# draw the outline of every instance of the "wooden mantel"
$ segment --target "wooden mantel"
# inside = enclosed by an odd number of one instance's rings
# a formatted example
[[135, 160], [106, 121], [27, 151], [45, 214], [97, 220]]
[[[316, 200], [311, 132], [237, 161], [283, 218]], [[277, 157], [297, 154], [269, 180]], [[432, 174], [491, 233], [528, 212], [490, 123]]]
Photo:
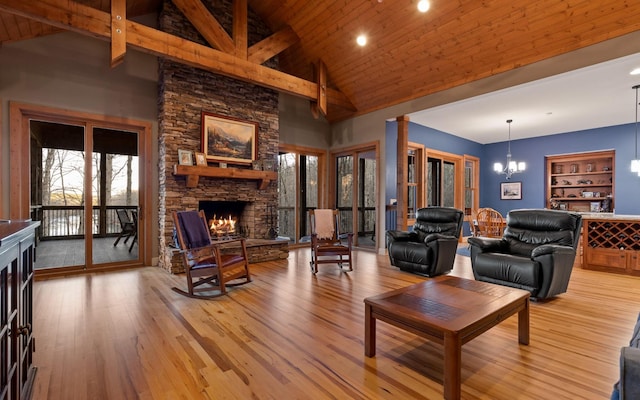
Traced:
[[228, 179], [237, 179], [256, 180], [258, 183], [258, 188], [262, 190], [266, 189], [270, 182], [277, 179], [277, 172], [235, 168], [225, 168], [204, 166], [174, 165], [174, 170], [173, 174], [176, 176], [186, 176], [186, 187], [191, 188], [197, 187], [198, 183], [200, 177], [208, 177]]

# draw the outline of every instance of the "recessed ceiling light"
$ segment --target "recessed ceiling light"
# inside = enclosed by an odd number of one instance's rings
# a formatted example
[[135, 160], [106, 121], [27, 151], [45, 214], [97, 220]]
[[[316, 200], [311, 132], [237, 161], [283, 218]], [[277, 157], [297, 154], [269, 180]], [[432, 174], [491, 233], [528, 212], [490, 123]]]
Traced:
[[367, 38], [366, 35], [362, 34], [358, 36], [356, 40], [358, 45], [361, 46], [365, 46], [367, 42]]
[[640, 67], [633, 69], [630, 73], [630, 75], [640, 75]]
[[417, 7], [419, 11], [423, 13], [429, 10], [430, 6], [430, 4], [428, 0], [420, 0], [418, 3]]

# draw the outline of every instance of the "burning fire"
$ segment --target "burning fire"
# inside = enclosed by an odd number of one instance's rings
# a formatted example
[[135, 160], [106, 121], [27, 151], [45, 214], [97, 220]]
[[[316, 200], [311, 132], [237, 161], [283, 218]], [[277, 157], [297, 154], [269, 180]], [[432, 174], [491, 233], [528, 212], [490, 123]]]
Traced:
[[236, 220], [231, 217], [231, 215], [227, 218], [218, 218], [214, 215], [213, 219], [210, 220], [210, 230], [213, 234], [218, 236], [225, 235], [232, 233], [235, 233], [235, 228]]

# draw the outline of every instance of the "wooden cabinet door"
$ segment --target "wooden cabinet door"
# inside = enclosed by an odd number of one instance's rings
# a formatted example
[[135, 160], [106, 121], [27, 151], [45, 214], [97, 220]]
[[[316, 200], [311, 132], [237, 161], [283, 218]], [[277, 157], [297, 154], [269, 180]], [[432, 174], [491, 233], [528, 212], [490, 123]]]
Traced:
[[587, 267], [605, 268], [612, 269], [612, 268], [619, 269], [623, 271], [627, 269], [627, 255], [625, 250], [602, 248], [595, 248], [587, 247], [585, 250], [585, 261], [584, 265]]
[[18, 354], [15, 342], [15, 334], [18, 324], [17, 297], [15, 289], [19, 259], [19, 247], [8, 244], [0, 249], [0, 399], [18, 399]]
[[640, 252], [636, 251], [628, 251], [628, 269], [633, 272], [634, 271], [640, 271]]
[[18, 282], [18, 326], [16, 334], [17, 345], [19, 353], [19, 374], [20, 396], [24, 398], [24, 395], [29, 392], [34, 378], [35, 371], [33, 367], [33, 360], [34, 340], [32, 331], [33, 321], [33, 305], [32, 307], [34, 273], [33, 268], [35, 249], [35, 239], [33, 233], [22, 240], [19, 247], [20, 251], [21, 259], [18, 265], [19, 269], [17, 274]]

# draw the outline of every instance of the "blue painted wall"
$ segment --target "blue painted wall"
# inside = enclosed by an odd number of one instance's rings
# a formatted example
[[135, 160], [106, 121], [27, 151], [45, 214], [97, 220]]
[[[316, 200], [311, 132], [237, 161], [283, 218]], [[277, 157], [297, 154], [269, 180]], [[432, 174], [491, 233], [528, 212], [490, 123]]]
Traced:
[[[527, 162], [527, 170], [512, 177], [510, 182], [522, 182], [522, 200], [500, 200], [500, 182], [507, 182], [504, 175], [499, 175], [493, 172], [493, 164], [497, 162], [506, 163], [507, 142], [503, 142], [484, 145], [433, 129], [410, 123], [409, 128], [409, 141], [423, 144], [429, 148], [456, 154], [469, 154], [480, 158], [480, 207], [491, 207], [506, 215], [509, 210], [519, 208], [543, 208], [545, 204], [545, 156], [572, 153], [606, 150], [615, 150], [615, 188], [614, 197], [615, 213], [623, 215], [633, 214], [640, 215], [640, 177], [630, 172], [630, 164], [635, 155], [635, 124], [628, 124], [512, 141], [511, 150], [513, 160]], [[386, 204], [392, 198], [396, 198], [396, 183], [397, 123], [393, 121], [386, 124]]]
[[[409, 126], [408, 141], [423, 144], [430, 149], [437, 150], [454, 154], [465, 154], [477, 157], [482, 160], [483, 151], [484, 146], [478, 143], [449, 134], [441, 131], [415, 124], [410, 122]], [[386, 156], [387, 164], [385, 181], [386, 183], [386, 204], [389, 204], [390, 198], [396, 198], [397, 170], [397, 122], [386, 122]]]
[[522, 200], [500, 200], [500, 182], [506, 182], [505, 176], [496, 174], [492, 169], [494, 162], [506, 162], [507, 142], [484, 145], [484, 154], [481, 160], [481, 184], [480, 203], [481, 207], [493, 207], [504, 215], [510, 210], [516, 208], [543, 208], [545, 204], [545, 156], [572, 153], [606, 150], [615, 150], [615, 181], [614, 204], [616, 214], [640, 214], [640, 177], [630, 172], [630, 164], [635, 155], [635, 124], [621, 125], [513, 141], [511, 143], [512, 159], [527, 162], [527, 171], [512, 176], [511, 181], [522, 181]]

